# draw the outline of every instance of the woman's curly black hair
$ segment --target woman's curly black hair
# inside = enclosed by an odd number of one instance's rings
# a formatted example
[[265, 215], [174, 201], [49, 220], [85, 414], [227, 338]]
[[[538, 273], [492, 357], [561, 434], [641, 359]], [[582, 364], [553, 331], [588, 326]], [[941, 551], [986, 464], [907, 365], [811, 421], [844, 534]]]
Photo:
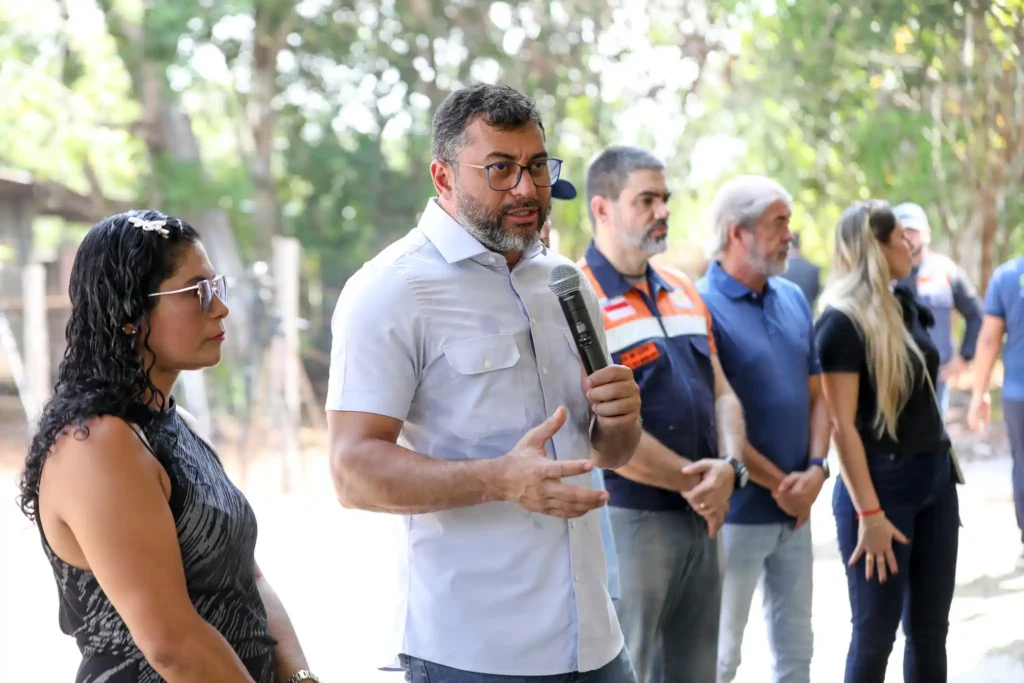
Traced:
[[[136, 350], [137, 335], [152, 359], [153, 355], [149, 343], [149, 312], [158, 300], [149, 296], [178, 269], [180, 258], [186, 247], [198, 241], [197, 231], [183, 221], [152, 210], [136, 210], [105, 218], [88, 231], [77, 252], [72, 269], [69, 289], [71, 313], [66, 329], [66, 347], [52, 398], [45, 404], [29, 449], [20, 482], [19, 506], [29, 519], [37, 519], [39, 487], [42, 468], [56, 440], [72, 425], [77, 439], [88, 437], [87, 419], [103, 415], [117, 416], [140, 428], [157, 456], [169, 456], [174, 447], [174, 438], [162, 419], [170, 401], [151, 381], [152, 361], [145, 365]], [[145, 230], [128, 220], [134, 217], [147, 221], [165, 221], [162, 230]]]

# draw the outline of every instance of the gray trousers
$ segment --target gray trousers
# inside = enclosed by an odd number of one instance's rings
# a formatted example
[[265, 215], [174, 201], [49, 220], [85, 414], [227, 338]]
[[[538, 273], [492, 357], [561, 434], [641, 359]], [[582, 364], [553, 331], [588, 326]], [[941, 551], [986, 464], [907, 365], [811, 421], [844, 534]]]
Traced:
[[614, 603], [638, 683], [715, 683], [722, 582], [718, 541], [708, 538], [704, 520], [691, 511], [650, 511], [611, 507], [610, 514], [620, 566], [621, 597]]

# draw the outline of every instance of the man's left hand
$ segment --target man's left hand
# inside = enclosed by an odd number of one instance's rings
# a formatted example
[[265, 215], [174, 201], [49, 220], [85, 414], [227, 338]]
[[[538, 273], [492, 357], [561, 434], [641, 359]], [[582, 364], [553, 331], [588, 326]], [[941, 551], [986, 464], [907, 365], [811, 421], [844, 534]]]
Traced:
[[697, 475], [701, 477], [701, 482], [688, 491], [681, 493], [693, 509], [708, 522], [709, 537], [713, 538], [724, 521], [729, 505], [729, 500], [735, 487], [735, 470], [728, 461], [717, 459], [703, 459], [684, 467], [682, 471], [684, 475]]
[[638, 425], [641, 404], [640, 391], [631, 369], [622, 365], [611, 365], [594, 372], [588, 377], [583, 378], [583, 390], [592, 408], [601, 429], [606, 432], [624, 429], [634, 429]]

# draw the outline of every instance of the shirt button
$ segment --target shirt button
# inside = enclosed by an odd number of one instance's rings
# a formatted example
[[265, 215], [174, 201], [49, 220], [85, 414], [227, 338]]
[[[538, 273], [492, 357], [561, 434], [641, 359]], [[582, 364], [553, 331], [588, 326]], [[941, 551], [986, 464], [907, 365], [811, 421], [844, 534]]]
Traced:
[[577, 573], [573, 578], [575, 582], [579, 582], [579, 577]]
[[489, 359], [485, 359], [483, 364], [484, 368], [490, 368], [491, 366], [491, 362]]
[[574, 521], [570, 521], [570, 526], [571, 528], [575, 528], [575, 523]]
[[549, 374], [549, 370], [547, 368], [543, 368], [542, 371], [542, 372], [545, 376]]

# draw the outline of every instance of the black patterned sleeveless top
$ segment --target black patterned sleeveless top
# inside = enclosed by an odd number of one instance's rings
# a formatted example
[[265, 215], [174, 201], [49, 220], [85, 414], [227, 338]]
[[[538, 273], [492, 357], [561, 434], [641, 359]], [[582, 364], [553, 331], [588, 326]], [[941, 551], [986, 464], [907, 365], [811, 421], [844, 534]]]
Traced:
[[[160, 459], [171, 481], [170, 507], [175, 521], [188, 592], [198, 614], [224, 636], [257, 683], [274, 683], [272, 656], [275, 641], [270, 634], [266, 612], [256, 586], [254, 571], [254, 552], [257, 536], [256, 518], [243, 493], [232, 484], [215, 453], [188, 427], [173, 407], [167, 412], [168, 427], [177, 435], [177, 446], [172, 459]], [[59, 618], [62, 631], [74, 637], [83, 656], [75, 683], [155, 683], [163, 681], [137, 648], [125, 624], [103, 592], [92, 573], [68, 565], [55, 555], [43, 536], [43, 546], [54, 573], [59, 593]]]

